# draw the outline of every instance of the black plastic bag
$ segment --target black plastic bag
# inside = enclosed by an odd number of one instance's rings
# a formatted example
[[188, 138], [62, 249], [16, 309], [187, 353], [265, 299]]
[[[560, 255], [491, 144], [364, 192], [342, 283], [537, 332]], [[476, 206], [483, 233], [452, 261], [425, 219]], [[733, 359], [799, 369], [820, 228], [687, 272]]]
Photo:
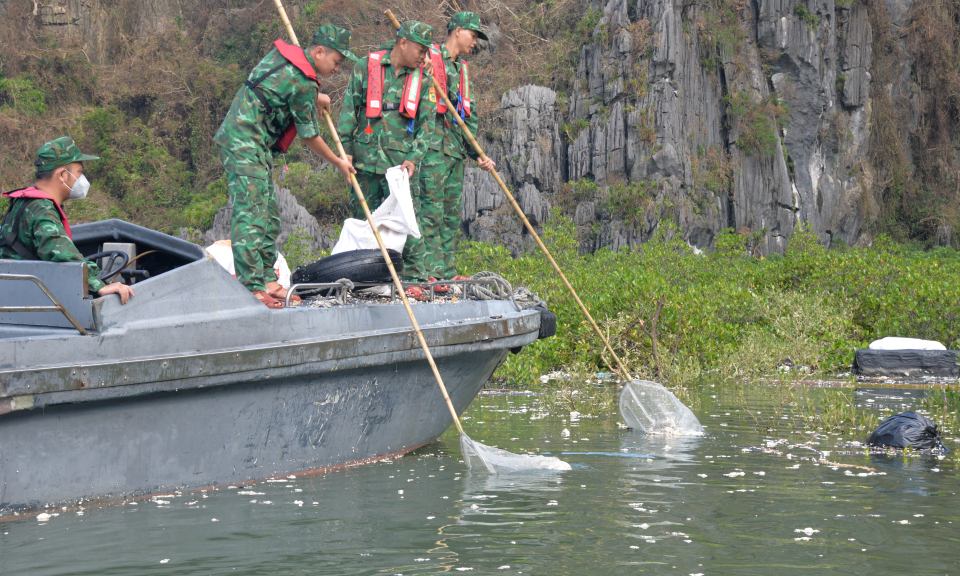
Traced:
[[919, 450], [930, 450], [949, 451], [943, 444], [936, 424], [924, 416], [913, 411], [908, 411], [889, 417], [882, 421], [866, 442], [870, 445], [900, 448], [910, 447]]

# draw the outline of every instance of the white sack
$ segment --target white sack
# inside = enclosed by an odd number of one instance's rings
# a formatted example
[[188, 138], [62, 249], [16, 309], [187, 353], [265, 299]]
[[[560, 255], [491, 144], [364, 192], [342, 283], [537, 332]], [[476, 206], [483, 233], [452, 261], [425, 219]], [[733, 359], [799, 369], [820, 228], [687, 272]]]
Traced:
[[946, 350], [946, 348], [941, 342], [920, 339], [899, 337], [887, 337], [876, 340], [869, 345], [869, 349], [874, 350]]
[[[387, 169], [386, 176], [391, 194], [371, 215], [387, 248], [402, 253], [408, 234], [420, 239], [421, 235], [417, 223], [409, 186], [409, 178], [405, 170], [398, 166]], [[379, 248], [369, 222], [350, 218], [345, 221], [338, 241], [330, 255], [354, 250]]]
[[[208, 253], [222, 266], [232, 275], [236, 277], [235, 269], [232, 251], [231, 241], [227, 240], [221, 240], [205, 248], [206, 252]], [[285, 289], [289, 289], [291, 282], [291, 272], [282, 254], [278, 250], [277, 260], [274, 265], [274, 271], [278, 277], [278, 283]]]

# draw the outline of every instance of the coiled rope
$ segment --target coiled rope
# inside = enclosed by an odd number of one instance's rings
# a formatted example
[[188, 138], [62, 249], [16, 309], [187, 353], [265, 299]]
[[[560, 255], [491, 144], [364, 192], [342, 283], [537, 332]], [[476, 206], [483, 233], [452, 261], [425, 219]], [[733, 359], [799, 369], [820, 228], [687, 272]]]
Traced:
[[527, 288], [522, 286], [514, 290], [510, 282], [494, 272], [488, 271], [481, 271], [470, 277], [476, 280], [482, 279], [493, 280], [495, 284], [475, 284], [466, 286], [465, 296], [477, 300], [498, 300], [509, 299], [518, 311], [535, 308], [539, 306], [547, 307], [545, 302]]

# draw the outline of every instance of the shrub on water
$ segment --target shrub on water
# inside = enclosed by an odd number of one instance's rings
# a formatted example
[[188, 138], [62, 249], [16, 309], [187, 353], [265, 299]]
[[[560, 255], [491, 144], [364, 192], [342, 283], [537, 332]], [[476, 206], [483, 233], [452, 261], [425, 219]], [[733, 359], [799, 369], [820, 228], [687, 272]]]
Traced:
[[[707, 255], [695, 255], [672, 224], [663, 222], [647, 244], [617, 253], [604, 249], [585, 256], [577, 253], [576, 230], [570, 220], [557, 215], [542, 230], [545, 241], [570, 281], [633, 374], [681, 385], [696, 382], [704, 371], [727, 378], [754, 377], [775, 372], [781, 364], [804, 366], [817, 375], [849, 372], [854, 350], [881, 336], [893, 335], [937, 339], [953, 349], [960, 345], [960, 291], [952, 280], [960, 275], [960, 255], [951, 249], [922, 252], [907, 250], [881, 236], [872, 247], [829, 252], [809, 229], [799, 228], [783, 257], [748, 257], [747, 238], [728, 230], [718, 236], [715, 251]], [[536, 251], [513, 258], [505, 247], [463, 241], [458, 254], [459, 273], [467, 275], [480, 270], [498, 270], [515, 285], [527, 285], [547, 301], [559, 320], [557, 337], [531, 344], [524, 354], [509, 357], [496, 376], [511, 385], [530, 386], [540, 375], [581, 361], [599, 371], [608, 371], [600, 342], [546, 259]]]

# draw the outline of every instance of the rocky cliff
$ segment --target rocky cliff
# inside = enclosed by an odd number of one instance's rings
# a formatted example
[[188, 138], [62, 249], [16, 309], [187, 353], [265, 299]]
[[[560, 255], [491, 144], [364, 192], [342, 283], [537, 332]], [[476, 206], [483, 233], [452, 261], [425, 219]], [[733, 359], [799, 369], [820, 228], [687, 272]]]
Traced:
[[[534, 226], [542, 226], [556, 211], [577, 222], [582, 252], [637, 246], [651, 236], [663, 221], [673, 221], [689, 244], [708, 249], [723, 230], [731, 229], [746, 237], [753, 252], [783, 252], [797, 226], [809, 226], [827, 246], [868, 244], [877, 232], [893, 230], [895, 237], [948, 245], [957, 242], [953, 229], [960, 221], [960, 139], [958, 135], [960, 67], [955, 39], [960, 23], [960, 0], [933, 3], [908, 0], [562, 0], [549, 5], [531, 0], [481, 1], [478, 6], [492, 39], [472, 59], [474, 75], [500, 102], [483, 99], [480, 140]], [[177, 46], [227, 69], [246, 70], [282, 31], [272, 6], [247, 0], [190, 3], [179, 0], [120, 0], [116, 2], [0, 0], [0, 18], [13, 19], [62, 47], [77, 46], [97, 73], [151, 58], [125, 56], [139, 39], [181, 33]], [[207, 129], [192, 131], [168, 123], [168, 92], [135, 92], [119, 100], [100, 94], [78, 106], [115, 106], [165, 137], [175, 157], [204, 177], [197, 184], [204, 187], [218, 168], [197, 161], [211, 155], [209, 138], [232, 94], [232, 86], [199, 97], [183, 78], [182, 117]], [[505, 244], [516, 253], [534, 246], [492, 178], [468, 166], [464, 185], [463, 232], [468, 238]], [[286, 1], [288, 12], [306, 29], [329, 20], [354, 29], [360, 52], [382, 41], [383, 24], [365, 15], [387, 5], [359, 4], [330, 17], [326, 2]], [[541, 65], [565, 68], [539, 74], [530, 57], [572, 47], [575, 53]], [[445, 15], [398, 1], [395, 8], [442, 25]], [[542, 77], [551, 86], [519, 85], [511, 66], [527, 79]], [[299, 214], [301, 227], [319, 231], [315, 221], [305, 221], [293, 197], [287, 214]], [[337, 100], [343, 77], [324, 83]], [[179, 70], [177, 61], [156, 66], [168, 76]], [[542, 42], [547, 51], [529, 52], [528, 42]], [[0, 97], [0, 112], [16, 98]], [[564, 14], [548, 20], [550, 10]]]
[[[650, 236], [663, 219], [676, 221], [685, 239], [696, 247], [709, 248], [720, 231], [730, 228], [748, 236], [754, 250], [782, 253], [797, 225], [808, 225], [826, 245], [869, 243], [880, 209], [881, 194], [871, 160], [873, 31], [867, 2], [824, 0], [715, 0], [709, 3], [678, 0], [610, 0], [604, 4], [584, 2], [587, 18], [596, 17], [592, 41], [581, 47], [575, 84], [567, 95], [539, 86], [522, 86], [503, 95], [499, 112], [483, 125], [482, 140], [532, 222], [541, 223], [556, 209], [575, 220], [581, 230], [582, 250], [635, 246]], [[516, 251], [525, 248], [524, 235], [491, 179], [468, 167], [464, 192], [464, 230], [473, 239], [504, 242]], [[914, 111], [908, 60], [895, 63], [902, 81], [879, 87]], [[911, 2], [886, 0], [887, 25], [894, 29], [903, 24]], [[908, 113], [903, 130], [912, 129]]]

